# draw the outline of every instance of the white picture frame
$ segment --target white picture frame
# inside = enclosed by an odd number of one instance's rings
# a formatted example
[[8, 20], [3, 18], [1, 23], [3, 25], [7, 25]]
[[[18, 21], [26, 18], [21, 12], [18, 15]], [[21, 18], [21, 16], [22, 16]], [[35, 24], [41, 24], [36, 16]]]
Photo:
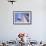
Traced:
[[32, 11], [13, 11], [13, 24], [15, 25], [17, 25], [20, 24], [18, 25], [25, 24], [23, 25], [28, 24], [32, 24]]

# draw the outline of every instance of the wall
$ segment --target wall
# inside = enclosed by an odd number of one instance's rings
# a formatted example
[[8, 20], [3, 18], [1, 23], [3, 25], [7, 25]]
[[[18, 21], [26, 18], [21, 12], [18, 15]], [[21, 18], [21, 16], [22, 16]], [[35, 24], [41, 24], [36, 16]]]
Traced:
[[[15, 2], [13, 5], [9, 2], [6, 0], [0, 0], [0, 40], [12, 40], [10, 39], [15, 40], [15, 38], [16, 38], [18, 33], [20, 32], [24, 32], [30, 34], [32, 39], [39, 41], [42, 40], [46, 40], [46, 36], [45, 38], [46, 32], [45, 34], [46, 31], [46, 27], [45, 29], [46, 25], [46, 21], [44, 20], [46, 20], [46, 16], [44, 15], [46, 15], [45, 10], [43, 6], [45, 5], [42, 0], [16, 0], [16, 4]], [[13, 13], [12, 15], [13, 11], [19, 11], [17, 10], [23, 11], [21, 10], [26, 11], [28, 11], [26, 10], [32, 11], [32, 25], [13, 25]]]

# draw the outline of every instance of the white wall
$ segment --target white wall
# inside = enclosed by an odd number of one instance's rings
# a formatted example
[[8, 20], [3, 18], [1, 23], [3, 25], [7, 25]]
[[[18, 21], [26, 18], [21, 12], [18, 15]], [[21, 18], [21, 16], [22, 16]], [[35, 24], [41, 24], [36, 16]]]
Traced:
[[[46, 37], [45, 37], [46, 33], [45, 32], [46, 32], [46, 16], [45, 16], [46, 14], [45, 14], [45, 11], [43, 6], [45, 5], [42, 0], [16, 0], [16, 3], [15, 3], [13, 5], [6, 0], [0, 0], [0, 40], [11, 40], [12, 39], [14, 40], [17, 37], [17, 35], [19, 32], [25, 32], [31, 34], [31, 38], [38, 41], [40, 41], [40, 40], [46, 40]], [[19, 9], [21, 11], [23, 10], [23, 11], [26, 11], [29, 10], [29, 11], [32, 11], [32, 25], [13, 25], [13, 14], [12, 15], [13, 11], [18, 11]], [[43, 4], [44, 4], [44, 5]]]

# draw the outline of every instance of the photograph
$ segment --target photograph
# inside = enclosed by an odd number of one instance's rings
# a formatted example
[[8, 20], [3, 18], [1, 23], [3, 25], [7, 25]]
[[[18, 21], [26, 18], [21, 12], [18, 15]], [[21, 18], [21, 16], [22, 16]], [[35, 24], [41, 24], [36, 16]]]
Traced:
[[32, 24], [32, 12], [30, 11], [13, 11], [13, 24]]

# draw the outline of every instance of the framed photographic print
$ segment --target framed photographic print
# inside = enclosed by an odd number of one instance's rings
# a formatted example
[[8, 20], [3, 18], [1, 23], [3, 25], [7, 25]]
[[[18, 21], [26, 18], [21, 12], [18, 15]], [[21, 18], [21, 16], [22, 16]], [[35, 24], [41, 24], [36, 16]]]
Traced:
[[21, 24], [19, 25], [24, 24], [32, 24], [32, 11], [13, 11], [13, 24]]

